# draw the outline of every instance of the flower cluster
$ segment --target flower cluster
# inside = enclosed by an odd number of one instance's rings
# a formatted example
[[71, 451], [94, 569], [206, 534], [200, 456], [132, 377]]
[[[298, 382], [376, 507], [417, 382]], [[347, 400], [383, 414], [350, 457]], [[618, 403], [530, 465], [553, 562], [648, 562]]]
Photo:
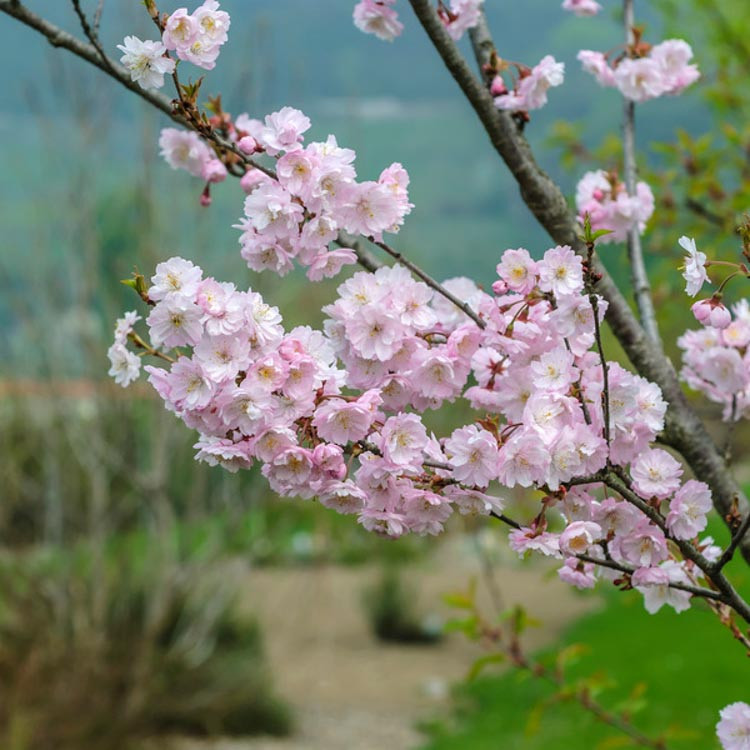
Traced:
[[173, 12], [165, 22], [161, 41], [142, 40], [134, 36], [127, 36], [118, 48], [124, 53], [120, 60], [130, 74], [131, 79], [146, 89], [161, 88], [164, 84], [164, 76], [174, 72], [176, 64], [168, 51], [173, 50], [179, 59], [187, 61], [207, 70], [214, 68], [222, 45], [227, 41], [230, 22], [229, 14], [220, 10], [218, 0], [204, 0], [203, 4], [190, 15], [184, 7]]
[[[384, 41], [392, 41], [403, 32], [403, 25], [398, 19], [398, 15], [394, 7], [396, 0], [361, 0], [354, 6], [353, 17], [355, 26], [363, 32], [373, 34]], [[437, 13], [450, 35], [456, 41], [460, 39], [466, 31], [476, 26], [480, 18], [481, 7], [485, 0], [450, 0], [450, 5], [440, 2]]]
[[109, 376], [114, 378], [116, 383], [125, 387], [138, 378], [141, 366], [141, 361], [139, 357], [127, 349], [128, 338], [133, 331], [134, 324], [142, 318], [134, 311], [130, 311], [117, 321], [115, 329], [114, 340], [107, 353], [111, 366], [108, 372]]
[[[171, 410], [199, 434], [197, 459], [235, 471], [259, 462], [273, 490], [285, 496], [316, 497], [329, 508], [356, 515], [365, 528], [394, 537], [407, 533], [437, 534], [455, 509], [462, 513], [500, 512], [503, 502], [487, 493], [490, 484], [540, 488], [545, 494], [541, 512], [530, 524], [511, 533], [511, 546], [521, 554], [533, 550], [562, 559], [561, 578], [578, 587], [592, 587], [602, 570], [590, 562], [603, 556], [632, 569], [633, 586], [643, 592], [649, 612], [667, 603], [680, 611], [691, 596], [673, 585], [694, 582], [695, 570], [671, 554], [666, 539], [692, 539], [704, 529], [711, 500], [707, 486], [693, 479], [681, 484], [682, 466], [666, 452], [650, 446], [663, 427], [666, 406], [658, 387], [610, 362], [606, 387], [600, 357], [591, 349], [607, 303], [586, 289], [582, 259], [565, 246], [551, 248], [536, 262], [525, 249], [506, 250], [497, 268], [498, 278], [490, 295], [463, 277], [445, 282], [444, 289], [467, 302], [471, 316], [399, 265], [356, 273], [339, 286], [337, 299], [323, 310], [328, 316], [322, 332], [304, 326], [285, 331], [280, 314], [256, 293], [208, 278], [193, 263], [176, 257], [158, 266], [147, 294], [153, 308], [147, 320], [151, 346], [178, 351], [169, 370], [147, 366], [150, 381]], [[459, 397], [485, 415], [439, 439], [427, 430], [421, 415]], [[657, 524], [633, 504], [601, 493], [598, 473], [608, 465], [629, 471], [628, 486], [645, 503], [664, 505], [663, 525]], [[255, 225], [268, 212], [265, 200], [250, 204], [248, 221]], [[136, 319], [130, 315], [117, 329], [130, 332]], [[703, 541], [704, 555], [712, 555], [708, 541]], [[564, 529], [551, 531], [562, 517]]]
[[[341, 231], [381, 240], [384, 232], [396, 233], [413, 206], [408, 199], [409, 176], [400, 164], [394, 163], [384, 170], [376, 181], [358, 181], [355, 166], [355, 151], [339, 146], [333, 135], [325, 141], [303, 145], [303, 136], [311, 126], [310, 119], [297, 109], [285, 107], [259, 120], [242, 113], [234, 121], [228, 113], [222, 113], [221, 124], [227, 139], [246, 155], [269, 155], [276, 160], [276, 173], [249, 166], [240, 184], [247, 195], [244, 215], [240, 220], [242, 254], [251, 269], [258, 271], [269, 269], [283, 275], [293, 268], [293, 259], [308, 269], [308, 278], [314, 281], [337, 275], [343, 266], [355, 262], [357, 255], [349, 248], [328, 249]], [[209, 183], [226, 179], [227, 167], [195, 132], [167, 128], [162, 130], [159, 142], [162, 156], [172, 168], [185, 170]]]
[[276, 157], [276, 181], [261, 173], [253, 174], [254, 184], [247, 185], [249, 192], [244, 207], [244, 217], [240, 220], [242, 256], [254, 271], [269, 269], [283, 275], [293, 267], [293, 259], [308, 268], [308, 277], [314, 281], [337, 275], [342, 266], [356, 261], [355, 253], [347, 247], [330, 251], [329, 246], [341, 230], [381, 241], [383, 232], [397, 232], [413, 205], [408, 200], [409, 176], [400, 164], [393, 164], [383, 171], [377, 181], [356, 181], [355, 152], [339, 146], [333, 136], [322, 142], [313, 142], [303, 146], [302, 135], [310, 126], [310, 120], [299, 111], [288, 107], [267, 117], [264, 122], [241, 116], [235, 124], [251, 138], [256, 148]]
[[636, 184], [636, 194], [632, 196], [628, 195], [625, 185], [617, 179], [617, 175], [600, 170], [585, 173], [578, 184], [576, 191], [576, 205], [580, 221], [587, 213], [593, 230], [607, 229], [611, 232], [601, 238], [601, 242], [620, 242], [625, 240], [629, 231], [635, 227], [641, 234], [654, 211], [654, 196], [647, 183], [641, 181]]
[[593, 75], [600, 84], [607, 87], [616, 87], [627, 98], [633, 101], [641, 102], [667, 94], [674, 95], [679, 93], [698, 79], [700, 75], [697, 66], [689, 62], [693, 56], [692, 47], [682, 39], [670, 39], [652, 47], [643, 44], [639, 47], [648, 49], [647, 53], [638, 57], [621, 56], [610, 63], [605, 53], [589, 50], [581, 50], [577, 56], [585, 71]]
[[556, 61], [551, 55], [547, 55], [535, 66], [531, 69], [525, 66], [515, 65], [519, 72], [518, 78], [514, 82], [512, 89], [508, 89], [501, 75], [497, 75], [491, 83], [491, 92], [495, 98], [495, 104], [499, 109], [517, 112], [539, 109], [547, 103], [547, 93], [549, 88], [561, 85], [564, 79], [564, 64]]
[[215, 66], [222, 45], [227, 41], [230, 22], [229, 14], [220, 10], [218, 0], [204, 0], [203, 4], [190, 15], [186, 8], [180, 8], [171, 14], [165, 24], [162, 41], [167, 50], [174, 50], [179, 59], [189, 62], [206, 70], [212, 70]]
[[[680, 374], [690, 387], [701, 392], [712, 401], [723, 406], [723, 417], [726, 422], [750, 417], [750, 306], [747, 300], [742, 300], [733, 306], [731, 313], [721, 304], [712, 300], [705, 300], [698, 304], [706, 309], [707, 315], [702, 321], [705, 328], [685, 332], [677, 341], [683, 352], [683, 366]], [[703, 318], [702, 312], [698, 310], [695, 314]]]

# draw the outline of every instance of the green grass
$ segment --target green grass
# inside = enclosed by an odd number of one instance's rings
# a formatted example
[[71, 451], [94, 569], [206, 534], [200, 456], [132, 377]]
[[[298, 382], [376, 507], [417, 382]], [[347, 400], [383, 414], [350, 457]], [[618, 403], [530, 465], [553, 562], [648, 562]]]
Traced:
[[[699, 604], [681, 616], [666, 608], [653, 617], [646, 614], [637, 593], [609, 595], [605, 609], [581, 619], [569, 629], [558, 648], [573, 644], [586, 644], [585, 652], [565, 671], [571, 682], [594, 676], [604, 684], [596, 698], [608, 708], [618, 708], [631, 696], [639, 694], [632, 723], [653, 737], [669, 732], [669, 750], [712, 750], [719, 747], [714, 735], [719, 709], [731, 702], [748, 699], [749, 666], [741, 647], [708, 609]], [[495, 675], [488, 673], [457, 689], [453, 717], [424, 726], [430, 739], [422, 750], [596, 750], [635, 747], [616, 730], [604, 725], [578, 705], [555, 699], [555, 689], [539, 679], [514, 670]], [[549, 660], [552, 651], [542, 656]]]

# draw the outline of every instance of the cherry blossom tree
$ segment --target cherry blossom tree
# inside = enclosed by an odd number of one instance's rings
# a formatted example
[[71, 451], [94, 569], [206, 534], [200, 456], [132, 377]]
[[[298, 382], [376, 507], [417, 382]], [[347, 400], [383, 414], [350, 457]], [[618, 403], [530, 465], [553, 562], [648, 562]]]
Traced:
[[[165, 14], [153, 0], [144, 3], [154, 25], [154, 40], [125, 35], [118, 64], [97, 36], [102, 2], [92, 19], [72, 0], [86, 41], [60, 30], [17, 0], [0, 0], [0, 10], [91, 64], [162, 111], [173, 125], [162, 130], [158, 145], [167, 164], [200, 180], [202, 205], [209, 206], [215, 185], [236, 177], [240, 254], [251, 269], [284, 275], [299, 265], [311, 283], [341, 276], [337, 297], [326, 306], [323, 329], [285, 327], [280, 311], [254, 290], [206, 276], [196, 262], [176, 256], [159, 263], [149, 280], [137, 273], [128, 281], [143, 305], [118, 320], [109, 356], [113, 378], [125, 387], [144, 372], [166, 407], [198, 434], [196, 459], [235, 472], [258, 465], [275, 493], [313, 499], [381, 535], [438, 534], [451, 514], [484, 514], [510, 527], [509, 543], [520, 555], [539, 554], [558, 560], [560, 579], [580, 589], [606, 584], [640, 591], [649, 614], [668, 606], [679, 612], [702, 599], [745, 650], [750, 652], [750, 608], [724, 569], [738, 551], [750, 563], [750, 514], [747, 497], [683, 390], [683, 384], [723, 407], [723, 419], [731, 424], [750, 414], [750, 306], [743, 300], [729, 310], [721, 300], [727, 283], [750, 276], [750, 230], [744, 225], [738, 259], [708, 258], [688, 236], [673, 237], [685, 252], [686, 295], [696, 296], [717, 270], [730, 269], [710, 296], [691, 305], [698, 326], [678, 339], [683, 355], [681, 374], [663, 351], [640, 238], [655, 209], [654, 193], [637, 175], [634, 108], [649, 99], [677, 95], [700, 77], [689, 43], [681, 38], [649, 42], [635, 22], [633, 0], [624, 0], [624, 44], [612, 51], [582, 50], [577, 57], [596, 85], [619, 89], [623, 100], [623, 175], [600, 169], [586, 173], [577, 187], [574, 212], [560, 189], [540, 168], [524, 135], [557, 87], [564, 87], [565, 67], [550, 54], [537, 61], [507, 61], [486, 24], [481, 0], [362, 0], [353, 6], [354, 26], [394, 44], [405, 29], [398, 14], [412, 13], [484, 128], [491, 148], [506, 165], [531, 213], [549, 235], [552, 247], [536, 257], [522, 247], [501, 253], [491, 294], [466, 277], [439, 281], [398, 251], [396, 235], [411, 211], [408, 170], [399, 163], [385, 165], [377, 180], [359, 180], [355, 153], [331, 135], [323, 142], [305, 142], [311, 120], [292, 105], [266, 115], [226, 112], [219, 97], [202, 103], [200, 82], [186, 85], [179, 76], [186, 65], [212, 71], [231, 32], [230, 16], [213, 0]], [[750, 705], [736, 701], [722, 710], [716, 734], [726, 750], [750, 749]], [[636, 312], [598, 259], [601, 245], [626, 243]], [[422, 415], [459, 399], [469, 402], [475, 419], [442, 436], [427, 431]], [[533, 488], [541, 499], [533, 518], [512, 518], [498, 488]], [[587, 697], [587, 707], [645, 747], [666, 748], [665, 739], [645, 737], [624, 718], [607, 712]], [[601, 337], [607, 324], [628, 358], [630, 369], [608, 358]], [[732, 532], [724, 549], [703, 533], [714, 511]], [[591, 0], [565, 0], [562, 8], [586, 19], [602, 7]], [[475, 60], [466, 60], [455, 42], [469, 35]], [[516, 664], [526, 658], [510, 648]]]

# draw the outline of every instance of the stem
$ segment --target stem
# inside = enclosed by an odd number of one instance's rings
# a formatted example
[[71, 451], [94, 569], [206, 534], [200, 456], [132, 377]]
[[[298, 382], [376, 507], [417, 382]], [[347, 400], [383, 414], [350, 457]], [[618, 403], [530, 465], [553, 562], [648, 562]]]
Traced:
[[[631, 575], [636, 571], [635, 567], [623, 563], [619, 563], [610, 558], [600, 558], [583, 553], [571, 556], [577, 559], [626, 574]], [[685, 591], [701, 598], [727, 603], [724, 595], [714, 590], [702, 587], [670, 581], [666, 586], [679, 590]], [[512, 518], [493, 511], [490, 516], [502, 522], [515, 530], [520, 530], [524, 527]]]
[[176, 359], [153, 347], [144, 340], [137, 334], [135, 332], [131, 332], [128, 337], [134, 344], [137, 347], [144, 350], [144, 353], [164, 360], [168, 362], [173, 363], [177, 361]]
[[[626, 735], [638, 745], [656, 750], [668, 750], [663, 739], [653, 739], [644, 734], [638, 729], [623, 715], [614, 714], [592, 698], [590, 690], [583, 686], [572, 691], [572, 697], [586, 710], [592, 713], [596, 718]], [[537, 661], [533, 662], [523, 653], [518, 638], [515, 637], [509, 646], [501, 646], [500, 650], [507, 656], [515, 667], [526, 670], [532, 675], [552, 684], [560, 689], [568, 687], [563, 675]], [[497, 638], [492, 638], [493, 630], [487, 630], [487, 634], [493, 642], [498, 643]]]
[[[634, 295], [641, 322], [647, 336], [655, 347], [661, 350], [662, 345], [658, 330], [648, 277], [644, 262], [639, 230], [636, 224], [627, 231], [627, 247]], [[637, 175], [635, 133], [635, 103], [631, 100], [624, 98], [623, 146], [626, 190], [631, 198], [637, 196]], [[624, 20], [626, 35], [627, 45], [634, 43], [634, 0], [624, 0]]]
[[[111, 62], [102, 48], [99, 40], [97, 31], [91, 27], [86, 16], [81, 7], [80, 0], [71, 0], [76, 14], [78, 16], [81, 27], [84, 33], [98, 53], [102, 64], [108, 71], [111, 69]], [[99, 17], [101, 16], [101, 4], [97, 10]], [[98, 19], [95, 23], [98, 29]]]
[[604, 354], [599, 319], [598, 297], [594, 290], [595, 279], [593, 270], [594, 254], [594, 243], [590, 242], [587, 246], [586, 283], [589, 294], [589, 301], [592, 308], [594, 322], [595, 340], [602, 369], [602, 406], [604, 426], [604, 437], [609, 449], [611, 440], [609, 379], [608, 378], [608, 365]]
[[737, 530], [732, 537], [730, 543], [713, 567], [713, 571], [720, 572], [725, 565], [730, 562], [738, 546], [747, 533], [750, 526], [750, 513], [743, 520]]

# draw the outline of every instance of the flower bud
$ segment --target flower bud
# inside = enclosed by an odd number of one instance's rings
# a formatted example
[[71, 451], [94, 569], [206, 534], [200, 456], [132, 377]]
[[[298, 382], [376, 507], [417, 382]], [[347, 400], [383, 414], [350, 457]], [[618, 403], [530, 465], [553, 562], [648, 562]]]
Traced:
[[715, 296], [709, 299], [700, 300], [692, 305], [691, 309], [697, 321], [705, 326], [720, 329], [726, 328], [731, 323], [731, 315], [728, 309]]
[[500, 75], [496, 75], [491, 83], [490, 92], [493, 96], [499, 96], [507, 93], [507, 89], [505, 83], [503, 79]]
[[249, 155], [254, 153], [258, 150], [258, 145], [255, 139], [251, 136], [248, 135], [243, 137], [239, 140], [238, 145], [239, 149], [244, 153]]

